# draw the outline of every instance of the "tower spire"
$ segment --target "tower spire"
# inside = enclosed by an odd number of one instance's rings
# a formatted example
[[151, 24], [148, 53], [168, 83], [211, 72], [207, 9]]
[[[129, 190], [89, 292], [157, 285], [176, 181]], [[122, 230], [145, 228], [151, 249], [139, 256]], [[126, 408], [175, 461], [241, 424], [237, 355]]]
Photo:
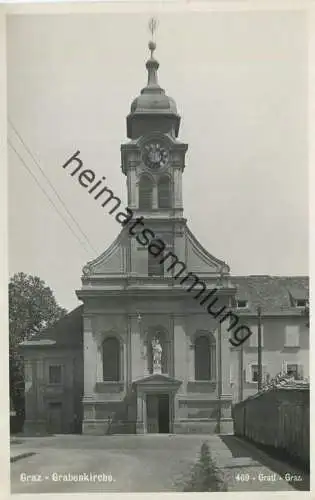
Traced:
[[150, 57], [146, 63], [146, 67], [148, 72], [148, 81], [147, 86], [144, 91], [148, 90], [150, 92], [151, 89], [156, 89], [160, 88], [158, 84], [157, 71], [159, 67], [159, 63], [154, 57], [154, 52], [156, 48], [156, 43], [154, 40], [157, 27], [157, 20], [153, 17], [149, 20], [148, 27], [151, 34], [151, 39], [148, 44], [150, 52]]
[[165, 90], [159, 85], [157, 71], [159, 67], [159, 62], [155, 59], [154, 54], [156, 47], [155, 37], [158, 21], [153, 17], [148, 21], [148, 26], [151, 36], [148, 44], [150, 55], [145, 65], [148, 73], [147, 85], [141, 90], [140, 95], [132, 101], [129, 114], [127, 117], [127, 136], [132, 139], [137, 138], [150, 132], [159, 130], [164, 133], [168, 133], [177, 137], [179, 131], [180, 119], [174, 99], [166, 95]]

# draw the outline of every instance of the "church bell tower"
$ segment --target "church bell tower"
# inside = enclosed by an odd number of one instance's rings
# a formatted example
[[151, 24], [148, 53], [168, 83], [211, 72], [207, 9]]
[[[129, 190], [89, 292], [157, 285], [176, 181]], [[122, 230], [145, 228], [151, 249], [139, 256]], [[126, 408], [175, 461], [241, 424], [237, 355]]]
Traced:
[[121, 146], [121, 159], [122, 171], [127, 176], [128, 206], [136, 217], [141, 217], [145, 220], [150, 218], [150, 222], [167, 241], [170, 227], [175, 221], [184, 223], [183, 214], [182, 183], [182, 176], [185, 166], [185, 156], [187, 149], [187, 144], [182, 143], [177, 139], [180, 126], [180, 119], [174, 99], [166, 95], [165, 90], [159, 86], [157, 75], [159, 64], [153, 55], [157, 44], [151, 40], [149, 44], [150, 56], [146, 63], [148, 78], [147, 84], [141, 91], [140, 95], [133, 100], [127, 120], [127, 135], [129, 142]]

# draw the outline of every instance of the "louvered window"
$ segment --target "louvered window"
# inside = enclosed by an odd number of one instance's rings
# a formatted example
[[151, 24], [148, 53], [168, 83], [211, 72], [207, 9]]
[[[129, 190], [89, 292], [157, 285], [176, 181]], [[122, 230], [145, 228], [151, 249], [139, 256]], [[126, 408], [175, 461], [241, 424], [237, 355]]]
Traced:
[[164, 261], [163, 263], [159, 262], [163, 259], [163, 253], [162, 253], [157, 256], [152, 255], [149, 250], [148, 253], [148, 275], [151, 276], [164, 276]]
[[171, 184], [170, 180], [167, 176], [164, 176], [159, 180], [158, 185], [158, 207], [161, 208], [171, 208]]
[[150, 178], [146, 176], [142, 176], [139, 183], [139, 209], [146, 210], [151, 209], [152, 207], [152, 198], [153, 186], [152, 182]]

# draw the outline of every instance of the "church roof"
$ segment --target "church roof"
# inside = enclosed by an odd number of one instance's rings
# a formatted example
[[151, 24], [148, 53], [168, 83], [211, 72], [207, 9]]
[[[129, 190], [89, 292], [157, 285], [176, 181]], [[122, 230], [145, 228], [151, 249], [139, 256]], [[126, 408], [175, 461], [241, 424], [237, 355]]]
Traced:
[[82, 316], [83, 312], [83, 307], [81, 304], [58, 321], [51, 327], [41, 333], [34, 336], [30, 339], [21, 343], [20, 347], [43, 347], [50, 346], [58, 348], [60, 347], [65, 348], [69, 347], [73, 348], [83, 346], [83, 320]]
[[165, 111], [169, 111], [176, 114], [177, 112], [176, 104], [173, 98], [166, 95], [164, 90], [158, 83], [157, 71], [159, 67], [159, 62], [154, 58], [153, 53], [156, 48], [156, 44], [151, 41], [149, 44], [149, 48], [151, 52], [151, 57], [146, 61], [146, 66], [148, 73], [148, 81], [146, 86], [141, 91], [141, 95], [134, 100], [131, 105], [131, 113], [140, 112]]
[[235, 276], [231, 277], [231, 282], [237, 287], [236, 300], [242, 300], [247, 301], [247, 306], [245, 312], [256, 312], [259, 305], [262, 309], [262, 312], [271, 313], [287, 313], [295, 311], [298, 313], [302, 312], [296, 308], [296, 300], [308, 300], [309, 288], [309, 278], [305, 276], [281, 276], [259, 275], [250, 275], [248, 276]]

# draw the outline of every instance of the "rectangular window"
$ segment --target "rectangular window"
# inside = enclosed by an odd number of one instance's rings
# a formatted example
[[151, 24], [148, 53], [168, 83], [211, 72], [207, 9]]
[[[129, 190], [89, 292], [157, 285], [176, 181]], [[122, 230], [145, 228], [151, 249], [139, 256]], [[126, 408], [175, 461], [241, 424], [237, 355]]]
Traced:
[[289, 375], [293, 376], [295, 380], [297, 380], [299, 375], [299, 368], [298, 364], [287, 364], [286, 367], [286, 373]]
[[60, 365], [50, 365], [49, 368], [49, 383], [52, 384], [61, 384], [62, 382], [62, 366]]
[[258, 382], [258, 365], [252, 365], [251, 368], [251, 381], [254, 382]]
[[304, 299], [297, 299], [296, 302], [296, 307], [304, 308], [306, 305], [306, 300]]
[[246, 300], [241, 299], [237, 299], [236, 302], [236, 307], [239, 309], [247, 308], [248, 306], [248, 301]]
[[287, 325], [285, 329], [285, 343], [284, 347], [299, 347], [299, 325]]
[[[250, 364], [249, 364], [247, 368], [247, 372], [246, 381], [250, 383], [257, 383], [258, 381], [258, 364], [252, 363]], [[267, 371], [266, 372], [267, 367], [266, 365], [262, 365], [262, 381], [263, 383], [266, 379]]]

